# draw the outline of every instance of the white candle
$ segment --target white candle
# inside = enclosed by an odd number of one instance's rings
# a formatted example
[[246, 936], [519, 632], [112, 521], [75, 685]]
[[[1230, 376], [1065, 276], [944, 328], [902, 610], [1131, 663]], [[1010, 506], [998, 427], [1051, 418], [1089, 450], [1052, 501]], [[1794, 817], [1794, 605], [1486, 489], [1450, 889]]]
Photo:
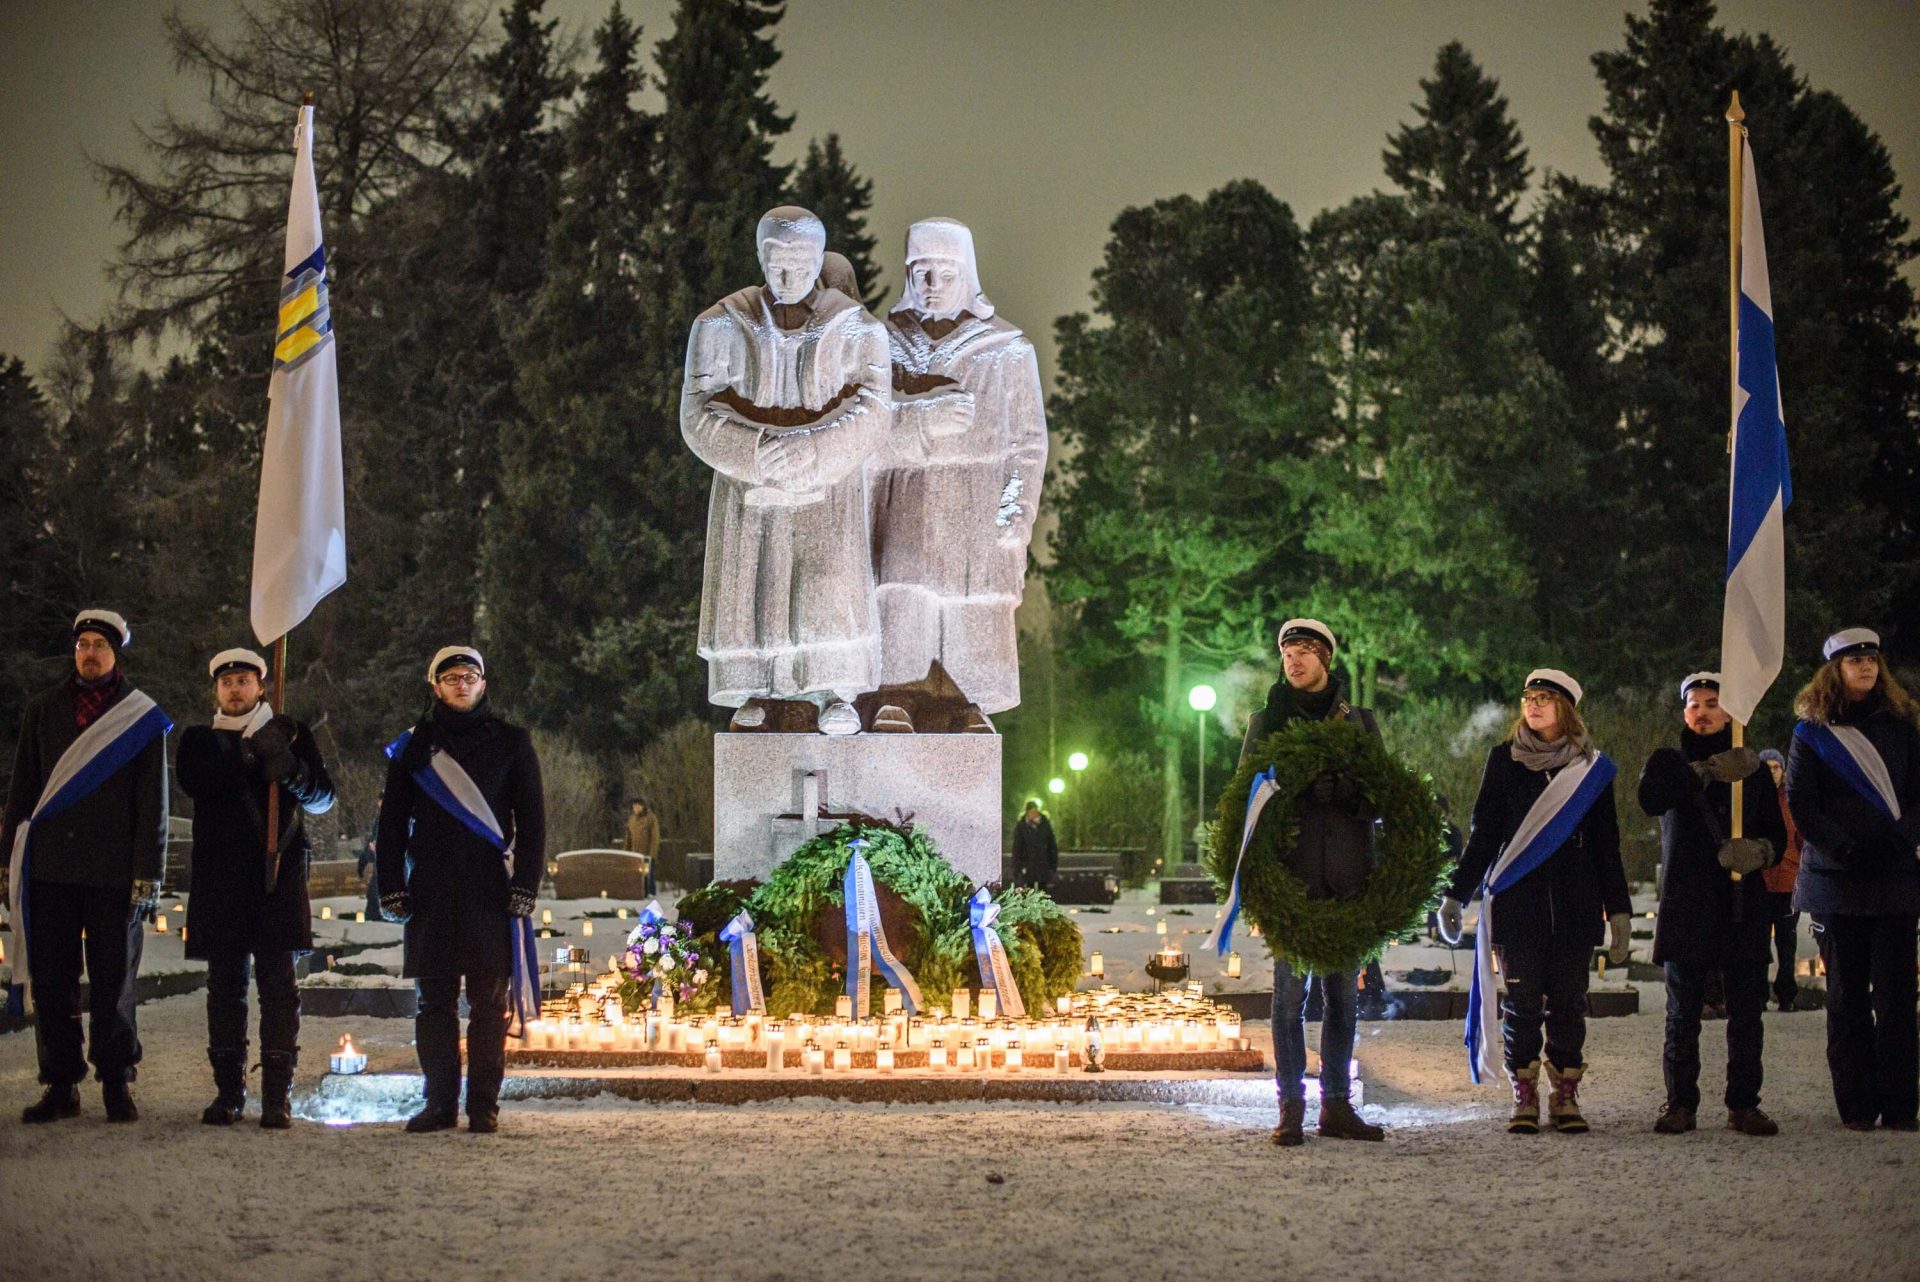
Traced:
[[1242, 962], [1241, 955], [1235, 951], [1230, 953], [1227, 962], [1227, 977], [1232, 978], [1241, 978], [1242, 969]]
[[1070, 1063], [1070, 1054], [1068, 1048], [1064, 1045], [1058, 1045], [1054, 1051], [1053, 1056], [1053, 1065], [1055, 1073], [1065, 1073], [1069, 1071]]
[[1103, 978], [1105, 973], [1103, 953], [1099, 950], [1094, 950], [1090, 955], [1088, 971], [1091, 978]]
[[876, 1049], [876, 1070], [882, 1073], [892, 1073], [894, 1066], [894, 1054], [891, 1041], [880, 1041]]
[[979, 993], [978, 1002], [979, 1016], [982, 1021], [991, 1021], [996, 1017], [998, 1006], [998, 997], [995, 991], [983, 988]]
[[356, 923], [364, 923], [366, 919], [364, 910], [354, 912], [354, 919]]
[[165, 935], [168, 931], [168, 917], [164, 912], [156, 915], [154, 923], [156, 933]]
[[1007, 1044], [1005, 1052], [1005, 1068], [1010, 1073], [1015, 1073], [1021, 1071], [1023, 1060], [1023, 1049], [1022, 1042], [1018, 1040], [1010, 1040]]
[[805, 1046], [803, 1056], [807, 1070], [811, 1075], [818, 1076], [822, 1075], [824, 1071], [824, 1053], [817, 1043], [809, 1041]]
[[763, 1038], [766, 1050], [766, 1066], [769, 1071], [778, 1072], [783, 1069], [786, 1032], [783, 1021], [773, 1020], [765, 1025]]
[[1167, 923], [1165, 919], [1161, 918], [1156, 921], [1156, 935], [1163, 937], [1167, 935]]
[[991, 1069], [992, 1065], [992, 1048], [987, 1038], [982, 1037], [976, 1040], [975, 1050], [977, 1068], [983, 1071]]
[[583, 937], [591, 937], [593, 933], [593, 924], [591, 920], [582, 920], [581, 933]]
[[1062, 994], [1056, 1000], [1056, 1009], [1059, 1014], [1064, 1016], [1070, 1014], [1071, 1010], [1071, 995], [1067, 994]]
[[963, 988], [958, 988], [953, 991], [951, 999], [953, 1019], [963, 1020], [970, 1015], [972, 995], [970, 990]]
[[853, 1000], [851, 995], [843, 994], [836, 997], [835, 1002], [835, 1018], [846, 1019], [852, 1017]]
[[685, 1050], [686, 1028], [679, 1020], [670, 1020], [667, 1025], [667, 1051], [672, 1052], [681, 1052]]
[[883, 991], [883, 1014], [891, 1013], [902, 1008], [903, 996], [900, 988], [888, 986]]
[[616, 910], [616, 915], [619, 920], [626, 920], [628, 916], [628, 910], [623, 906]]
[[836, 1071], [844, 1071], [851, 1068], [851, 1053], [848, 1042], [841, 1040], [836, 1043], [834, 1051], [834, 1067]]
[[944, 1040], [936, 1038], [931, 1043], [929, 1051], [929, 1068], [933, 1070], [945, 1070], [948, 1066], [948, 1053]]
[[707, 1073], [716, 1074], [720, 1072], [723, 1063], [721, 1050], [717, 1040], [706, 1041], [704, 1060]]
[[955, 1067], [961, 1071], [967, 1071], [974, 1068], [976, 1055], [975, 1048], [971, 1041], [963, 1037], [958, 1043], [955, 1049]]
[[321, 909], [320, 916], [322, 920], [332, 920], [332, 910], [330, 906], [323, 905]]

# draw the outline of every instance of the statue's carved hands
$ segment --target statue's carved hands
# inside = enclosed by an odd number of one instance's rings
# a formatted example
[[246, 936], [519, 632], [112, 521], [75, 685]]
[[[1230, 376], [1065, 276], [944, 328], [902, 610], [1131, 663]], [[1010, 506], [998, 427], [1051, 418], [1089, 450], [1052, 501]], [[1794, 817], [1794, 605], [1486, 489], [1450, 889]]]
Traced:
[[770, 436], [761, 442], [757, 454], [757, 462], [762, 483], [789, 490], [804, 489], [812, 484], [818, 461], [819, 447], [808, 432], [792, 432], [782, 435]]

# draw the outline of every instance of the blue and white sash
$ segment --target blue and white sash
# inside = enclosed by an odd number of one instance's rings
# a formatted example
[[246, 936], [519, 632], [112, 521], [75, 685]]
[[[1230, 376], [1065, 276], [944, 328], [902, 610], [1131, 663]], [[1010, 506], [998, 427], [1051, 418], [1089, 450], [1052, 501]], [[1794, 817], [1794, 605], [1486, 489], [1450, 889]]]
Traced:
[[1265, 806], [1277, 792], [1274, 767], [1255, 775], [1250, 788], [1241, 841], [1228, 898], [1221, 917], [1203, 946], [1213, 950], [1217, 956], [1223, 956], [1229, 951], [1233, 931], [1241, 908], [1240, 875], [1246, 851], [1256, 828], [1257, 822]]
[[1824, 763], [1860, 794], [1873, 803], [1892, 821], [1902, 819], [1902, 809], [1885, 762], [1869, 739], [1857, 728], [1850, 726], [1823, 725], [1802, 720], [1796, 723], [1793, 735], [1807, 744]]
[[766, 1008], [760, 980], [757, 941], [753, 920], [744, 908], [720, 930], [719, 939], [728, 945], [730, 953], [731, 1001], [733, 1014], [738, 1016], [753, 1012], [764, 1012]]
[[994, 903], [989, 889], [980, 887], [969, 902], [970, 923], [976, 960], [983, 983], [991, 987], [997, 995], [1000, 1013], [1006, 1018], [1025, 1019], [1024, 1004], [1013, 977], [997, 927], [1000, 905]]
[[1496, 982], [1492, 961], [1493, 915], [1495, 897], [1537, 869], [1562, 848], [1617, 774], [1616, 766], [1604, 753], [1592, 752], [1558, 771], [1532, 806], [1484, 880], [1465, 1033], [1471, 1078], [1477, 1084], [1497, 1068], [1497, 1049], [1501, 1044]]
[[870, 987], [873, 970], [877, 967], [888, 985], [900, 989], [906, 1012], [915, 1014], [922, 999], [912, 974], [891, 954], [878, 907], [871, 870], [863, 854], [867, 841], [858, 837], [850, 843], [852, 853], [843, 884], [848, 958], [845, 975], [845, 991], [852, 999], [856, 1018], [865, 1018], [870, 1009]]
[[[431, 749], [427, 766], [412, 773], [412, 780], [426, 795], [502, 855], [509, 882], [514, 870], [515, 852], [483, 793], [457, 760], [437, 745]], [[539, 1016], [539, 971], [534, 929], [530, 917], [510, 916], [512, 970], [510, 987], [508, 1036], [524, 1037], [526, 1022]], [[413, 733], [410, 728], [385, 748], [387, 757], [396, 759], [405, 751]]]
[[54, 764], [31, 814], [16, 827], [9, 862], [11, 932], [14, 940], [13, 984], [23, 986], [30, 984], [28, 936], [30, 931], [31, 827], [37, 822], [52, 818], [72, 808], [143, 751], [151, 742], [168, 734], [174, 725], [148, 694], [132, 689], [77, 736]]

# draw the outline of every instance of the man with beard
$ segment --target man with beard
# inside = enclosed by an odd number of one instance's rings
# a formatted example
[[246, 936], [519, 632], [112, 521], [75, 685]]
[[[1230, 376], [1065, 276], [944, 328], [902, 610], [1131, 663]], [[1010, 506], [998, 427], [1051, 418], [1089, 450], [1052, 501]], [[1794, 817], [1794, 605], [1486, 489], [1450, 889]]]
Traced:
[[[1660, 819], [1662, 872], [1652, 960], [1664, 966], [1667, 998], [1664, 1061], [1667, 1101], [1653, 1127], [1661, 1135], [1693, 1131], [1699, 1104], [1700, 1034], [1703, 993], [1711, 972], [1722, 975], [1727, 1015], [1728, 1068], [1725, 1096], [1729, 1128], [1754, 1137], [1775, 1135], [1779, 1127], [1760, 1108], [1764, 1014], [1772, 911], [1760, 871], [1776, 863], [1787, 842], [1779, 795], [1771, 775], [1755, 750], [1733, 747], [1730, 715], [1719, 705], [1720, 674], [1697, 671], [1681, 683], [1684, 725], [1679, 746], [1655, 749], [1641, 772], [1637, 797], [1643, 812]], [[1743, 780], [1743, 836], [1731, 838], [1732, 786]]]
[[[299, 1002], [293, 956], [312, 947], [307, 875], [310, 847], [302, 817], [330, 810], [335, 792], [308, 725], [276, 713], [264, 696], [267, 661], [250, 649], [223, 650], [209, 662], [217, 711], [211, 726], [195, 726], [184, 732], [175, 762], [182, 788], [195, 803], [186, 955], [207, 961], [208, 1054], [218, 1093], [200, 1119], [208, 1125], [233, 1125], [244, 1112], [247, 1051], [247, 987], [250, 968], [259, 994], [262, 1082], [261, 1127], [284, 1130], [291, 1125], [291, 1091], [298, 1048]], [[279, 788], [278, 831], [271, 847], [267, 839], [270, 789]]]
[[427, 715], [390, 745], [377, 846], [377, 873], [384, 915], [405, 925], [403, 972], [417, 983], [416, 1046], [425, 1081], [425, 1107], [406, 1124], [412, 1134], [456, 1127], [461, 1081], [459, 1003], [463, 978], [469, 1003], [467, 1109], [470, 1132], [495, 1133], [509, 1021], [538, 1015], [537, 959], [532, 956], [530, 925], [544, 863], [544, 804], [540, 769], [530, 732], [494, 717], [489, 703], [483, 657], [471, 646], [448, 646], [437, 652], [426, 673], [436, 699]]
[[[0, 844], [9, 857], [7, 887], [14, 938], [15, 983], [24, 983], [37, 1010], [36, 1041], [43, 1098], [23, 1111], [23, 1122], [42, 1123], [75, 1116], [79, 1110], [78, 1084], [90, 1058], [101, 1083], [107, 1120], [128, 1123], [139, 1116], [129, 1088], [142, 1054], [135, 1021], [135, 983], [141, 956], [143, 920], [152, 913], [164, 874], [168, 805], [164, 739], [172, 724], [151, 698], [127, 682], [117, 660], [131, 638], [125, 619], [109, 609], [82, 610], [72, 624], [74, 668], [61, 683], [30, 701], [23, 717]], [[89, 983], [89, 1045], [84, 1059], [79, 1005], [83, 955]]]

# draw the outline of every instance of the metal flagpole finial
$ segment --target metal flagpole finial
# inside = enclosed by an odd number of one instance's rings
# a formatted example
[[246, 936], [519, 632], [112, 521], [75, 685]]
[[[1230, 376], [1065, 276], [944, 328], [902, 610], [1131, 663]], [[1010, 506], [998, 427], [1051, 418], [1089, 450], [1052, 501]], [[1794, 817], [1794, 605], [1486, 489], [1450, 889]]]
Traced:
[[[303, 93], [302, 104], [303, 107], [311, 107], [314, 103], [314, 95], [310, 92]], [[1736, 96], [1736, 110], [1737, 108], [1737, 94]]]

